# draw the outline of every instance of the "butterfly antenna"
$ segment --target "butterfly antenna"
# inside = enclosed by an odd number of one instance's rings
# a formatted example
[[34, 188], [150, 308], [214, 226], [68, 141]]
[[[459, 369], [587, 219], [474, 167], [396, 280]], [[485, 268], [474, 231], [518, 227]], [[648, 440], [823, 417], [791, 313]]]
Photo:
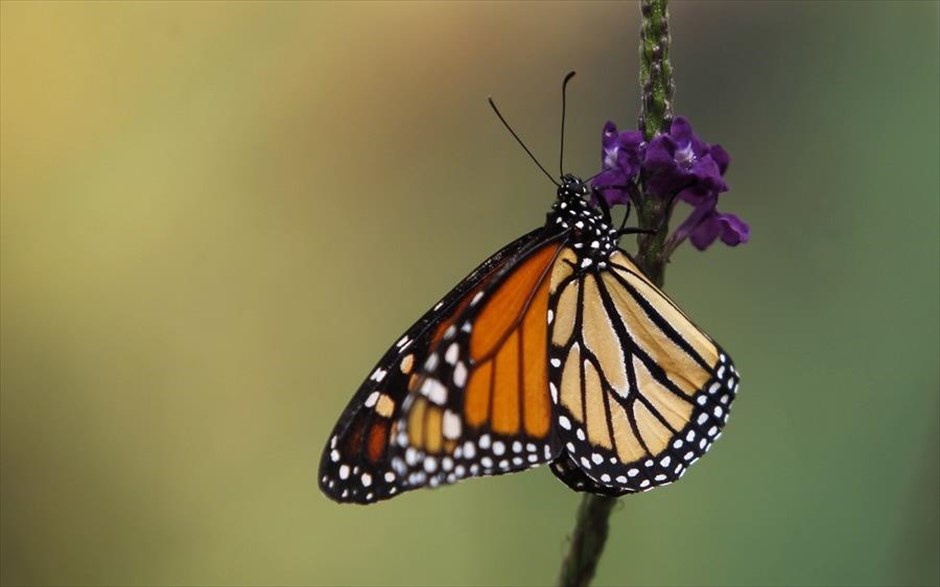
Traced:
[[560, 174], [562, 177], [564, 174], [564, 155], [565, 133], [566, 103], [566, 91], [569, 81], [575, 76], [576, 72], [571, 70], [564, 78], [562, 88], [562, 101], [561, 124], [561, 140], [559, 166]]
[[502, 123], [524, 150], [540, 169], [555, 185], [560, 187], [560, 184], [557, 182], [537, 159], [505, 119], [496, 105], [492, 97], [488, 97], [488, 102]]

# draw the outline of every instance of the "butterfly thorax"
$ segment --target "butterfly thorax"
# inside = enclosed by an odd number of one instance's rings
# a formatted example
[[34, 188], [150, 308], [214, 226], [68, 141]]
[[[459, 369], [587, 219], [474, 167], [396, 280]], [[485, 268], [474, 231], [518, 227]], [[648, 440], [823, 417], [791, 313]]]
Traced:
[[571, 175], [565, 175], [557, 191], [557, 198], [547, 218], [547, 225], [568, 232], [571, 245], [577, 254], [579, 267], [585, 269], [592, 267], [604, 268], [610, 255], [617, 250], [616, 229], [611, 226], [603, 211], [593, 205], [590, 200], [591, 192], [581, 179]]

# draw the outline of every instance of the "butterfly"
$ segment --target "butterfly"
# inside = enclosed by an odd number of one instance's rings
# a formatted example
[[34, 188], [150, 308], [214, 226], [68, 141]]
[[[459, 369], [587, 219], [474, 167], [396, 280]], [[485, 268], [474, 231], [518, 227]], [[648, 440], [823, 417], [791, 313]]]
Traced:
[[[640, 230], [615, 228], [608, 208], [580, 177], [563, 173], [545, 223], [490, 256], [420, 318], [385, 353], [348, 404], [331, 433], [320, 462], [319, 486], [334, 501], [368, 504], [414, 489], [451, 484], [467, 478], [511, 473], [547, 464], [558, 478], [574, 490], [614, 496], [649, 490], [678, 480], [712, 446], [726, 423], [740, 378], [729, 356], [653, 283], [618, 244], [619, 236]], [[496, 114], [543, 172], [550, 176], [509, 126], [491, 101]]]

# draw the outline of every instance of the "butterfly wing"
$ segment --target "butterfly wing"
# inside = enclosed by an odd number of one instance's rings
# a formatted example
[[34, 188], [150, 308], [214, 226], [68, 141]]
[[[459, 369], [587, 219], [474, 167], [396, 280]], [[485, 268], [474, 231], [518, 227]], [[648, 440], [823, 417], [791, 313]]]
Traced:
[[514, 472], [549, 462], [558, 456], [561, 447], [554, 432], [555, 410], [548, 377], [548, 310], [550, 277], [564, 241], [561, 234], [544, 237], [504, 266], [500, 275], [471, 298], [470, 304], [447, 328], [438, 344], [431, 349], [418, 377], [412, 381], [412, 393], [407, 397], [399, 423], [392, 460], [394, 471], [408, 480], [409, 488], [453, 483], [463, 478]]
[[531, 232], [508, 245], [482, 263], [421, 318], [386, 352], [344, 410], [332, 432], [321, 458], [318, 478], [321, 490], [331, 499], [341, 502], [369, 503], [390, 497], [407, 488], [407, 481], [390, 468], [389, 454], [390, 442], [408, 392], [409, 382], [428, 357], [429, 350], [434, 347], [456, 315], [462, 312], [485, 285], [501, 273], [501, 269], [542, 234], [540, 229]]
[[675, 481], [711, 447], [727, 420], [739, 377], [729, 357], [656, 287], [622, 251], [615, 251], [605, 269], [578, 271], [576, 252], [564, 249], [552, 277], [550, 303], [555, 315], [549, 348], [551, 382], [560, 390], [557, 423], [565, 454], [552, 465], [556, 475], [574, 489], [615, 495], [646, 490]]

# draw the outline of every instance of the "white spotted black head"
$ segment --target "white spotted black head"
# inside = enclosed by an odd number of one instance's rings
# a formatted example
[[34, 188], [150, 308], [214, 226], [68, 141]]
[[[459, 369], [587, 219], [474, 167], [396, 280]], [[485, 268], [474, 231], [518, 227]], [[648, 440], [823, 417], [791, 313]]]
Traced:
[[590, 196], [590, 191], [584, 181], [577, 177], [571, 174], [566, 174], [561, 177], [562, 183], [558, 186], [557, 193], [557, 199], [563, 201], [568, 201], [576, 199], [584, 201], [588, 201]]
[[579, 265], [583, 268], [595, 267], [604, 268], [609, 257], [617, 248], [617, 231], [611, 224], [608, 214], [602, 209], [594, 205], [591, 200], [591, 191], [582, 179], [566, 173], [557, 191], [557, 198], [547, 219], [547, 226], [569, 232], [570, 236], [569, 241], [579, 257]]

